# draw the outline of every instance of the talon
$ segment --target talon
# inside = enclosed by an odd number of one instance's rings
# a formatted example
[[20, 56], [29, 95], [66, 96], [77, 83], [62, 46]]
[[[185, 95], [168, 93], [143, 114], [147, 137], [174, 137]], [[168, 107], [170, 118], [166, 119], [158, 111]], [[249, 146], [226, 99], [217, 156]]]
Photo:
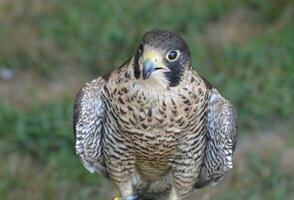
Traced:
[[123, 200], [119, 197], [114, 197], [113, 200]]

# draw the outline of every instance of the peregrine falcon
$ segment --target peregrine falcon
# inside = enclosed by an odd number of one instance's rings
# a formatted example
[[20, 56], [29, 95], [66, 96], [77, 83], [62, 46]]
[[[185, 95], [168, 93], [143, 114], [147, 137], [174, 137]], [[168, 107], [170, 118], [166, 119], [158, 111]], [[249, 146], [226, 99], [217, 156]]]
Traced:
[[222, 97], [216, 88], [192, 68], [190, 51], [185, 41], [176, 33], [164, 30], [152, 30], [144, 34], [133, 56], [122, 65], [106, 76], [99, 77], [86, 84], [76, 96], [74, 108], [74, 128], [76, 153], [85, 167], [92, 173], [98, 172], [110, 178], [118, 188], [120, 195], [120, 199], [126, 200], [137, 199], [155, 199], [186, 200], [193, 189], [203, 187], [221, 180], [233, 166], [232, 161], [236, 143], [237, 133], [237, 118], [235, 109], [229, 101]]

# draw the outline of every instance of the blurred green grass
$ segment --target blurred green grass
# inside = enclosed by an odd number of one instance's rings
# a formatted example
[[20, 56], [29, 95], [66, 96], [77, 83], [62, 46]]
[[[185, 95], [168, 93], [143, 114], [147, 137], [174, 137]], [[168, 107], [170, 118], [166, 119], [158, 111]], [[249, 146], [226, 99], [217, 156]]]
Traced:
[[[230, 199], [293, 199], [293, 173], [287, 176], [280, 169], [279, 165], [283, 157], [283, 151], [294, 145], [289, 122], [293, 121], [294, 93], [294, 47], [293, 4], [288, 0], [278, 1], [230, 0], [222, 1], [218, 0], [198, 1], [187, 0], [177, 1], [157, 1], [153, 0], [141, 1], [116, 1], [50, 0], [2, 0], [0, 4], [0, 67], [8, 67], [20, 77], [24, 71], [34, 71], [50, 84], [65, 79], [64, 73], [59, 73], [65, 69], [70, 72], [67, 76], [73, 76], [79, 83], [79, 74], [88, 74], [88, 77], [95, 77], [112, 69], [131, 56], [138, 41], [144, 32], [153, 28], [164, 28], [178, 32], [186, 39], [192, 51], [194, 68], [219, 88], [224, 95], [234, 103], [238, 111], [241, 138], [251, 137], [259, 132], [264, 135], [267, 130], [273, 130], [284, 139], [283, 144], [273, 152], [263, 152], [247, 149], [238, 160], [236, 169], [226, 183], [215, 188], [204, 190], [212, 194], [211, 198]], [[5, 161], [0, 164], [0, 195], [6, 199], [102, 199], [104, 181], [86, 171], [74, 154], [74, 143], [72, 133], [72, 109], [74, 92], [70, 97], [59, 95], [44, 102], [29, 93], [24, 95], [28, 104], [24, 106], [13, 103], [3, 95], [0, 100], [0, 158]], [[11, 83], [11, 95], [15, 87]], [[274, 145], [276, 141], [272, 140], [268, 145]], [[11, 81], [18, 81], [17, 77]], [[8, 88], [10, 83], [5, 82]]]

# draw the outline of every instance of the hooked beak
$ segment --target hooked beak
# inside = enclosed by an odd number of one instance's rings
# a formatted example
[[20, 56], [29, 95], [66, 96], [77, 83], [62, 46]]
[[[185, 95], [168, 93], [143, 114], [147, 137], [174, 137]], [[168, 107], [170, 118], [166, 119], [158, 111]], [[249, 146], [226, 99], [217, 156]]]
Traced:
[[168, 68], [163, 65], [161, 61], [162, 59], [158, 52], [150, 50], [145, 52], [144, 51], [143, 58], [143, 79], [145, 80], [149, 78], [154, 71], [158, 70], [163, 69], [166, 71], [170, 71]]
[[143, 62], [143, 79], [145, 80], [149, 78], [151, 76], [152, 72], [156, 70], [154, 62], [150, 59], [147, 59], [147, 60]]

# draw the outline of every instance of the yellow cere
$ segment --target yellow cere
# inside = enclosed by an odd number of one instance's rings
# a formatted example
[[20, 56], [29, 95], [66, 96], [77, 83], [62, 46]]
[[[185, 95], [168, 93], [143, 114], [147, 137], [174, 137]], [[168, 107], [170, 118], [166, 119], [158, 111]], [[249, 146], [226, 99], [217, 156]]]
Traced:
[[158, 52], [153, 50], [146, 50], [148, 51], [144, 52], [143, 56], [143, 60], [145, 61], [149, 59], [153, 60], [152, 61], [156, 63], [157, 62], [160, 60], [160, 56]]

